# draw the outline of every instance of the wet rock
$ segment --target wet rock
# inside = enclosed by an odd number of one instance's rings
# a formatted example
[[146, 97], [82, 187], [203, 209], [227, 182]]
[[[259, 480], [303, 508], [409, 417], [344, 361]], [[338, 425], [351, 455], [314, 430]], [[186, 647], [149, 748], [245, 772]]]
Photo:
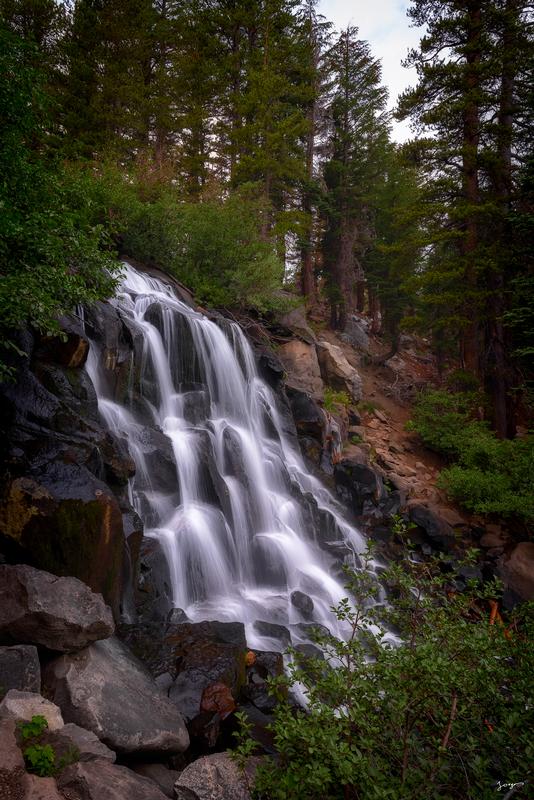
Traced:
[[48, 664], [43, 674], [44, 683], [50, 696], [60, 703], [66, 720], [94, 732], [106, 745], [121, 753], [155, 752], [168, 753], [182, 752], [188, 747], [189, 738], [179, 711], [160, 690], [144, 667], [122, 643], [113, 638], [93, 644], [76, 654], [62, 656]]
[[101, 302], [96, 302], [86, 309], [85, 316], [86, 329], [91, 339], [96, 344], [100, 351], [99, 355], [105, 370], [105, 379], [110, 396], [120, 401], [125, 401], [129, 383], [131, 359], [134, 343], [134, 338], [130, 330], [123, 321], [118, 310], [111, 303]]
[[335, 389], [347, 392], [352, 401], [356, 403], [360, 401], [362, 397], [362, 384], [361, 379], [356, 369], [349, 364], [341, 348], [326, 341], [322, 340], [317, 346], [317, 352], [321, 375], [325, 383]]
[[327, 637], [331, 634], [326, 626], [314, 622], [310, 623], [298, 623], [291, 627], [296, 630], [301, 637], [307, 639], [312, 642], [315, 642], [317, 637]]
[[36, 693], [24, 692], [12, 689], [5, 696], [0, 704], [0, 717], [18, 720], [29, 721], [35, 715], [40, 715], [46, 718], [49, 731], [55, 731], [63, 727], [64, 723], [62, 715], [58, 706]]
[[283, 672], [283, 658], [281, 653], [266, 651], [252, 651], [255, 657], [254, 662], [247, 667], [246, 682], [242, 694], [253, 706], [262, 712], [267, 714], [273, 711], [276, 704], [274, 697], [269, 693], [267, 679], [280, 676]]
[[45, 360], [49, 360], [69, 368], [79, 368], [83, 366], [87, 358], [89, 347], [89, 342], [84, 332], [81, 320], [73, 316], [63, 316], [59, 321], [61, 336], [44, 337], [39, 341], [36, 352], [36, 357]]
[[311, 619], [313, 615], [314, 605], [312, 598], [308, 595], [298, 590], [291, 593], [290, 599], [293, 606], [298, 609], [305, 619]]
[[298, 659], [299, 665], [305, 667], [307, 663], [309, 663], [310, 659], [317, 659], [324, 662], [324, 654], [322, 650], [314, 644], [308, 643], [300, 643], [295, 646], [295, 649], [299, 655]]
[[503, 562], [501, 570], [507, 586], [514, 593], [524, 600], [534, 600], [534, 542], [520, 542], [513, 550], [507, 560]]
[[323, 391], [323, 383], [315, 346], [297, 340], [293, 340], [282, 345], [278, 352], [287, 374], [286, 385], [291, 388], [306, 392], [318, 397], [322, 397]]
[[376, 507], [386, 498], [386, 493], [381, 475], [370, 466], [355, 459], [343, 459], [334, 467], [334, 477], [336, 485], [336, 490], [341, 499], [350, 506], [356, 515], [360, 515], [364, 513], [365, 504], [369, 502]]
[[[188, 722], [189, 732], [197, 747], [214, 746], [220, 732], [222, 718], [238, 696], [244, 682], [246, 643], [243, 624], [212, 622], [172, 624], [154, 622], [134, 625], [125, 625], [120, 628], [120, 634], [132, 650], [148, 668], [158, 685], [178, 707]], [[224, 700], [219, 707], [218, 700]]]
[[185, 623], [190, 621], [187, 615], [183, 609], [177, 608], [172, 608], [168, 614], [166, 620], [169, 625], [175, 625]]
[[16, 689], [20, 691], [39, 693], [41, 688], [41, 674], [37, 648], [29, 645], [15, 645], [17, 646], [0, 647], [0, 698], [11, 689]]
[[[46, 462], [39, 469], [39, 480], [31, 477], [17, 478], [7, 485], [0, 506], [0, 531], [31, 564], [58, 575], [70, 575], [80, 579], [94, 591], [102, 593], [118, 617], [122, 584], [122, 570], [124, 547], [124, 537], [121, 512], [116, 498], [106, 484], [99, 480], [84, 466], [78, 463], [79, 453], [53, 448], [42, 455]], [[39, 447], [46, 448], [46, 440], [40, 440]], [[37, 471], [37, 464], [34, 460], [33, 469]]]
[[409, 509], [409, 517], [412, 522], [424, 531], [426, 535], [435, 545], [443, 549], [448, 549], [453, 544], [455, 536], [454, 531], [450, 525], [429, 507], [419, 504], [412, 504]]
[[175, 785], [175, 795], [178, 800], [251, 800], [251, 787], [253, 786], [254, 774], [259, 762], [258, 758], [248, 759], [244, 775], [227, 753], [217, 753], [199, 759], [188, 766], [180, 775]]
[[126, 767], [114, 765], [104, 759], [87, 762], [79, 762], [72, 765], [63, 770], [58, 779], [58, 786], [68, 800], [113, 800], [165, 800], [166, 796], [152, 780], [137, 774]]
[[91, 761], [97, 759], [103, 759], [114, 763], [116, 759], [116, 754], [105, 745], [94, 733], [79, 726], [73, 723], [67, 723], [58, 731], [48, 736], [47, 740], [53, 747], [58, 758], [76, 750], [77, 756], [76, 760], [83, 761]]
[[285, 370], [281, 360], [272, 349], [265, 347], [255, 347], [259, 374], [272, 388], [277, 389], [283, 380]]
[[172, 649], [172, 656], [176, 665], [177, 673], [175, 681], [169, 692], [169, 696], [178, 706], [186, 718], [190, 720], [200, 713], [204, 691], [215, 684], [224, 684], [230, 691], [232, 698], [237, 698], [245, 680], [245, 663], [246, 645], [243, 626], [238, 623], [221, 623], [208, 622], [193, 624], [193, 623], [176, 626], [166, 635], [166, 641]]
[[77, 650], [96, 640], [111, 636], [114, 630], [112, 614], [100, 595], [95, 594], [84, 584], [76, 578], [62, 578], [26, 565], [0, 565], [0, 637], [5, 640], [42, 645], [52, 650], [67, 652]]
[[299, 437], [310, 437], [322, 446], [326, 428], [326, 418], [321, 408], [308, 392], [307, 392], [287, 386], [286, 392]]
[[180, 774], [177, 770], [170, 769], [163, 764], [155, 763], [142, 763], [131, 767], [135, 773], [154, 782], [165, 796], [170, 798], [174, 798], [174, 786]]
[[284, 626], [272, 623], [266, 621], [256, 620], [253, 625], [255, 630], [260, 636], [269, 638], [279, 642], [282, 649], [285, 650], [291, 642], [289, 630]]
[[138, 590], [137, 600], [139, 616], [142, 622], [163, 621], [167, 619], [167, 615], [171, 612], [173, 604], [171, 581], [168, 563], [159, 541], [154, 538], [146, 537], [141, 541]]

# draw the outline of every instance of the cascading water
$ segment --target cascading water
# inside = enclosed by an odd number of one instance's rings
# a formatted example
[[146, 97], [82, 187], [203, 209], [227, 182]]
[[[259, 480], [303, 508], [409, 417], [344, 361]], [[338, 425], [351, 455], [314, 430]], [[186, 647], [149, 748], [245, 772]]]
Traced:
[[[131, 502], [143, 521], [146, 537], [157, 537], [168, 561], [175, 607], [183, 609], [191, 620], [244, 621], [250, 647], [280, 649], [265, 621], [289, 628], [294, 645], [310, 639], [306, 622], [319, 623], [340, 634], [329, 608], [345, 595], [339, 561], [365, 549], [364, 539], [346, 520], [330, 492], [306, 470], [296, 445], [284, 429], [284, 421], [271, 388], [258, 376], [252, 349], [238, 325], [225, 322], [221, 327], [177, 299], [173, 289], [161, 280], [142, 274], [126, 263], [123, 282], [114, 302], [138, 345], [136, 358], [132, 359], [125, 402], [120, 403], [111, 395], [105, 366], [96, 345], [92, 344], [86, 367], [97, 391], [100, 412], [111, 431], [126, 441], [137, 470], [129, 486]], [[170, 456], [160, 453], [172, 466], [155, 479], [147, 455], [147, 429], [160, 429], [171, 444]], [[300, 608], [295, 591], [307, 595], [305, 612]]]

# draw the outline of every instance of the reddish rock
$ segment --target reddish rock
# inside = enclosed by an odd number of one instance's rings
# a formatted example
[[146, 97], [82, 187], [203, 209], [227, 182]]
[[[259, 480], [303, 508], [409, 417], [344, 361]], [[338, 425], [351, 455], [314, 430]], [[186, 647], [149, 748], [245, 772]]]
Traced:
[[230, 688], [225, 684], [221, 682], [217, 682], [205, 688], [202, 693], [200, 709], [201, 712], [211, 712], [218, 713], [223, 720], [237, 708]]

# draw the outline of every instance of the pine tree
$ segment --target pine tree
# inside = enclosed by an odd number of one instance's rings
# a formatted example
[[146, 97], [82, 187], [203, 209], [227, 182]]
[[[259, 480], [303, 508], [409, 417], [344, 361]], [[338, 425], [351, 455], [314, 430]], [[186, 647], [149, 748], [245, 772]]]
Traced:
[[445, 0], [414, 0], [409, 13], [416, 24], [426, 24], [427, 30], [418, 50], [411, 53], [407, 63], [417, 67], [419, 82], [416, 88], [405, 93], [400, 102], [400, 117], [412, 115], [418, 132], [430, 131], [433, 135], [411, 145], [429, 176], [420, 208], [427, 237], [425, 265], [417, 281], [425, 304], [435, 312], [429, 318], [430, 325], [438, 326], [449, 335], [456, 333], [461, 363], [488, 389], [493, 405], [492, 419], [500, 436], [514, 435], [512, 387], [514, 380], [504, 322], [506, 286], [510, 276], [510, 217], [514, 203], [514, 163], [528, 136], [525, 105], [518, 92], [532, 46], [532, 34], [527, 22], [527, 4], [522, 0]]
[[329, 155], [323, 171], [326, 188], [325, 207], [326, 227], [323, 244], [323, 266], [325, 271], [331, 309], [331, 323], [334, 328], [344, 329], [348, 312], [361, 303], [364, 278], [361, 257], [373, 239], [372, 214], [370, 203], [373, 183], [383, 170], [382, 157], [388, 141], [388, 127], [385, 109], [387, 91], [380, 83], [381, 71], [380, 62], [373, 58], [367, 43], [357, 39], [357, 29], [349, 26], [339, 37], [326, 56], [332, 80], [332, 87], [328, 104], [330, 127], [327, 144]]

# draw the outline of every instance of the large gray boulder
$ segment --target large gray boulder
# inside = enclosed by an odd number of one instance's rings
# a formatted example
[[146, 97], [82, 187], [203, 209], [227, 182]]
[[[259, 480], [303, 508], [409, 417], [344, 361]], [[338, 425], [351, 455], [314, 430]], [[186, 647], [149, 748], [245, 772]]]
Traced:
[[41, 686], [41, 677], [40, 664], [36, 647], [29, 645], [18, 645], [9, 647], [0, 647], [0, 696], [12, 689], [39, 693]]
[[43, 674], [43, 681], [52, 698], [59, 704], [66, 720], [94, 732], [106, 745], [121, 753], [176, 753], [184, 751], [189, 745], [189, 737], [181, 715], [177, 708], [160, 689], [141, 662], [117, 639], [113, 638], [93, 644], [81, 652], [61, 656], [48, 665]]
[[88, 762], [78, 762], [64, 769], [57, 780], [58, 786], [66, 797], [78, 800], [166, 800], [166, 796], [161, 791], [154, 782], [135, 773], [125, 767], [115, 765], [106, 760], [96, 760]]
[[53, 650], [68, 652], [82, 649], [92, 642], [113, 635], [114, 625], [111, 610], [106, 606], [102, 597], [76, 578], [59, 577], [27, 565], [0, 565], [0, 641], [41, 645]]
[[64, 723], [61, 712], [58, 706], [36, 693], [24, 692], [12, 689], [5, 696], [0, 704], [0, 718], [14, 719], [18, 721], [30, 721], [33, 716], [43, 716], [47, 721], [49, 731], [56, 731], [63, 727]]
[[251, 800], [255, 771], [259, 762], [257, 758], [250, 758], [243, 773], [227, 753], [217, 753], [200, 758], [188, 766], [180, 775], [175, 785], [175, 795], [178, 800]]
[[362, 399], [362, 382], [359, 374], [355, 368], [350, 365], [341, 348], [322, 339], [317, 346], [317, 353], [320, 370], [322, 377], [326, 384], [337, 390], [345, 391], [350, 397], [352, 402], [357, 403]]

